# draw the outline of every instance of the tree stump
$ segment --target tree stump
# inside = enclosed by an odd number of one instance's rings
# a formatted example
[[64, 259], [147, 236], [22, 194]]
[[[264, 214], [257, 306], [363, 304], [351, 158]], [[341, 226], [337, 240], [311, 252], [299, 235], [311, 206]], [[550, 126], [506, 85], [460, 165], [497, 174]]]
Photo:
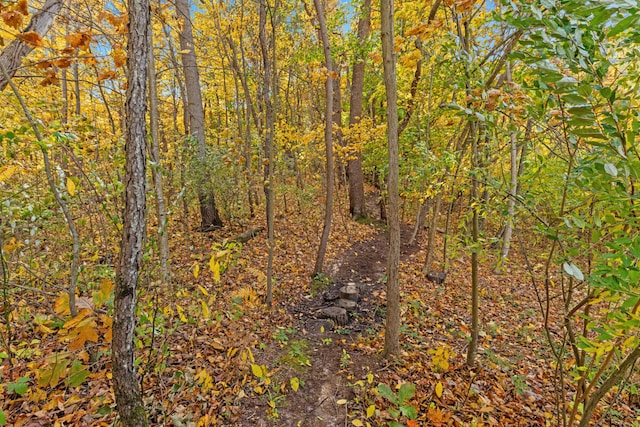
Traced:
[[321, 313], [326, 318], [333, 320], [337, 325], [342, 326], [346, 325], [348, 322], [348, 317], [347, 312], [344, 308], [333, 306], [332, 307], [324, 308]]
[[348, 311], [353, 311], [356, 307], [356, 302], [352, 300], [348, 299], [342, 299], [342, 298], [337, 301], [336, 305]]
[[346, 300], [357, 301], [359, 296], [358, 286], [352, 283], [350, 283], [340, 288], [340, 298]]

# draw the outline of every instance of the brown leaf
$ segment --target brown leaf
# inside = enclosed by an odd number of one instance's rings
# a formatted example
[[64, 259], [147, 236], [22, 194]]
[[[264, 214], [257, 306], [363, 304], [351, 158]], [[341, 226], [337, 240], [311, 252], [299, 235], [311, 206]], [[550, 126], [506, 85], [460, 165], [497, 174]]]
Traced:
[[42, 60], [44, 61], [40, 61], [35, 64], [36, 68], [44, 70], [51, 68], [54, 64], [52, 61], [48, 60]]
[[23, 15], [16, 11], [10, 10], [12, 11], [7, 11], [1, 14], [3, 20], [6, 25], [12, 28], [17, 29], [22, 25], [23, 19]]
[[100, 73], [97, 80], [100, 82], [101, 81], [107, 80], [114, 79], [118, 76], [117, 75], [116, 71], [112, 70], [107, 70], [107, 71]]
[[54, 65], [59, 68], [66, 68], [70, 67], [71, 63], [72, 63], [72, 59], [68, 57], [64, 57], [54, 61]]
[[67, 35], [65, 38], [67, 42], [71, 47], [78, 48], [82, 50], [88, 50], [90, 46], [90, 43], [92, 39], [91, 35], [87, 32], [82, 31], [78, 31], [78, 32]]
[[49, 69], [46, 73], [44, 78], [40, 83], [41, 86], [45, 86], [57, 84], [59, 81], [54, 70], [53, 69]]
[[69, 56], [73, 55], [76, 51], [76, 48], [69, 46], [61, 50], [60, 52], [62, 55]]
[[16, 4], [13, 9], [18, 12], [25, 16], [29, 14], [27, 4], [27, 0], [19, 0]]
[[40, 35], [36, 32], [34, 31], [31, 31], [23, 33], [17, 35], [17, 38], [32, 46], [37, 47], [42, 46], [42, 39]]

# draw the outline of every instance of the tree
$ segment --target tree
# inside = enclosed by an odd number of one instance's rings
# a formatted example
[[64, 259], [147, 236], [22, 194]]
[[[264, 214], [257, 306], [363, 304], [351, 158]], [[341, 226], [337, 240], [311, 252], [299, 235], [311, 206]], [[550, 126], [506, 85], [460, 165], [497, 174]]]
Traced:
[[190, 132], [195, 137], [197, 156], [203, 170], [198, 171], [197, 188], [201, 217], [201, 230], [206, 231], [223, 225], [216, 206], [213, 192], [209, 187], [208, 171], [206, 164], [208, 160], [205, 136], [205, 119], [198, 67], [196, 59], [191, 18], [190, 17], [189, 0], [176, 0], [176, 8], [182, 27], [180, 33], [180, 45], [185, 83]]
[[398, 281], [400, 249], [399, 194], [398, 125], [396, 67], [396, 59], [394, 51], [394, 7], [393, 0], [381, 0], [381, 24], [382, 52], [386, 98], [388, 157], [388, 213], [389, 237], [389, 251], [387, 263], [387, 302], [385, 332], [385, 341], [383, 355], [389, 357], [397, 355], [399, 351], [400, 305], [399, 285]]
[[[64, 3], [64, 0], [47, 0], [41, 9], [33, 15], [29, 23], [22, 33], [23, 34], [34, 32], [41, 39], [49, 30], [53, 24], [55, 18], [59, 13]], [[13, 77], [20, 66], [23, 58], [27, 56], [34, 48], [36, 44], [27, 41], [25, 38], [17, 37], [0, 53], [0, 60], [9, 78]], [[5, 90], [9, 80], [4, 74], [0, 76], [0, 91]]]
[[[361, 122], [363, 106], [363, 92], [365, 76], [365, 55], [364, 46], [369, 35], [370, 29], [371, 0], [363, 0], [357, 29], [358, 45], [352, 69], [352, 75], [350, 99], [349, 126], [356, 125]], [[362, 153], [359, 149], [352, 158], [348, 158], [347, 169], [349, 192], [350, 213], [354, 219], [366, 217], [366, 208], [364, 190], [364, 178], [362, 166]]]
[[146, 95], [150, 47], [148, 41], [150, 14], [149, 0], [129, 0], [128, 5], [129, 17], [128, 32], [127, 77], [127, 86], [125, 108], [126, 119], [125, 140], [126, 164], [122, 240], [115, 286], [112, 349], [113, 386], [118, 410], [121, 422], [125, 427], [144, 426], [148, 424], [137, 379], [134, 354], [134, 344], [136, 292], [142, 255], [145, 230], [146, 198]]
[[314, 276], [322, 272], [331, 225], [332, 219], [333, 203], [334, 181], [334, 165], [332, 141], [333, 87], [332, 69], [333, 69], [330, 45], [328, 35], [328, 31], [326, 26], [324, 9], [321, 0], [314, 0], [314, 4], [319, 26], [319, 35], [322, 43], [327, 73], [325, 84], [325, 96], [326, 100], [325, 111], [325, 129], [324, 134], [326, 162], [326, 191], [325, 210], [323, 231], [319, 247], [313, 272]]
[[149, 33], [149, 49], [150, 49], [148, 69], [149, 79], [149, 116], [151, 135], [151, 146], [149, 151], [152, 169], [153, 182], [156, 196], [156, 209], [158, 224], [158, 244], [160, 259], [161, 282], [164, 286], [168, 283], [170, 274], [169, 267], [168, 217], [164, 192], [163, 187], [163, 180], [160, 161], [161, 161], [159, 142], [159, 123], [158, 98], [156, 78], [155, 63], [153, 48], [153, 32], [150, 24]]
[[259, 35], [260, 47], [263, 63], [263, 70], [264, 74], [262, 92], [262, 96], [265, 108], [264, 150], [265, 158], [263, 173], [263, 185], [266, 201], [266, 212], [268, 237], [267, 241], [268, 251], [267, 280], [267, 287], [266, 302], [269, 308], [272, 304], [273, 268], [274, 244], [275, 246], [274, 231], [274, 201], [273, 178], [273, 145], [275, 126], [275, 118], [272, 100], [272, 94], [273, 86], [272, 79], [271, 58], [269, 54], [269, 43], [267, 39], [266, 23], [267, 21], [267, 9], [266, 0], [260, 0], [259, 7], [259, 17], [260, 21], [259, 30]]

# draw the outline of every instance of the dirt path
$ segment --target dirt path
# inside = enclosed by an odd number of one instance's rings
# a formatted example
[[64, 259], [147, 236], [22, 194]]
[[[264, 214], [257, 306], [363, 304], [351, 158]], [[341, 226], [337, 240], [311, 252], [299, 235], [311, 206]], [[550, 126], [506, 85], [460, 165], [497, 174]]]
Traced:
[[[279, 361], [286, 360], [292, 345], [300, 346], [304, 345], [309, 364], [298, 369], [283, 363], [278, 363], [282, 378], [300, 377], [301, 386], [297, 392], [288, 391], [285, 398], [277, 404], [277, 418], [267, 416], [268, 408], [264, 399], [252, 399], [245, 404], [242, 426], [294, 426], [317, 427], [344, 425], [347, 407], [337, 403], [342, 399], [349, 400], [353, 398], [353, 392], [347, 383], [347, 377], [358, 378], [373, 370], [378, 369], [381, 362], [374, 356], [350, 351], [350, 345], [357, 336], [365, 334], [374, 334], [384, 325], [383, 312], [384, 307], [379, 307], [372, 293], [383, 291], [388, 247], [388, 233], [381, 228], [371, 239], [355, 244], [329, 265], [327, 273], [334, 283], [316, 286], [309, 295], [304, 296], [289, 310], [296, 321], [290, 331], [295, 330], [279, 348], [274, 344], [273, 352], [280, 353]], [[340, 327], [321, 315], [322, 309], [331, 306], [341, 287], [348, 283], [356, 283], [360, 289], [360, 296], [357, 307], [349, 316], [349, 323]], [[418, 250], [417, 246], [411, 247], [403, 245], [401, 256], [405, 257]], [[403, 228], [403, 240], [411, 232], [408, 228]]]

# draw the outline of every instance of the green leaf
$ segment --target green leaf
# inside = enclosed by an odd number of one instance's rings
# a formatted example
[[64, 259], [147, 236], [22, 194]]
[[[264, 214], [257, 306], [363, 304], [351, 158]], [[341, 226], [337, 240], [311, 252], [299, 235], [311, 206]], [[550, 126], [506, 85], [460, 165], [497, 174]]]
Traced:
[[417, 418], [417, 409], [412, 405], [404, 405], [400, 407], [400, 411], [401, 411], [403, 415], [409, 419], [413, 419]]
[[3, 410], [1, 408], [0, 411], [0, 426], [2, 426], [6, 425], [6, 416]]
[[405, 383], [401, 385], [398, 395], [399, 401], [401, 404], [409, 400], [414, 396], [415, 392], [415, 384], [409, 383]]
[[379, 384], [378, 388], [378, 392], [384, 397], [392, 403], [394, 404], [398, 404], [398, 399], [393, 392], [389, 386], [385, 384]]
[[21, 377], [14, 383], [9, 383], [7, 386], [7, 391], [10, 393], [15, 393], [21, 396], [22, 396], [27, 392], [28, 388], [28, 384], [29, 378], [27, 377]]
[[624, 31], [629, 28], [632, 28], [638, 19], [638, 15], [632, 14], [625, 18], [620, 21], [608, 32], [607, 37], [613, 37]]
[[69, 372], [69, 376], [66, 381], [67, 385], [72, 387], [76, 387], [82, 385], [89, 374], [89, 372], [83, 364], [78, 360], [74, 360]]
[[562, 97], [563, 100], [567, 103], [575, 105], [588, 105], [588, 101], [584, 98], [576, 94], [567, 94]]
[[399, 423], [394, 421], [390, 421], [389, 423], [388, 421], [388, 426], [391, 427], [405, 427], [404, 424]]
[[563, 265], [564, 271], [569, 275], [579, 280], [584, 280], [584, 276], [580, 269], [574, 264], [572, 263], [565, 262]]
[[622, 309], [626, 309], [634, 307], [637, 303], [640, 298], [639, 296], [633, 296], [625, 300], [621, 306]]
[[608, 162], [604, 164], [604, 170], [610, 175], [614, 177], [617, 177], [618, 173], [618, 171], [616, 167], [611, 163]]

